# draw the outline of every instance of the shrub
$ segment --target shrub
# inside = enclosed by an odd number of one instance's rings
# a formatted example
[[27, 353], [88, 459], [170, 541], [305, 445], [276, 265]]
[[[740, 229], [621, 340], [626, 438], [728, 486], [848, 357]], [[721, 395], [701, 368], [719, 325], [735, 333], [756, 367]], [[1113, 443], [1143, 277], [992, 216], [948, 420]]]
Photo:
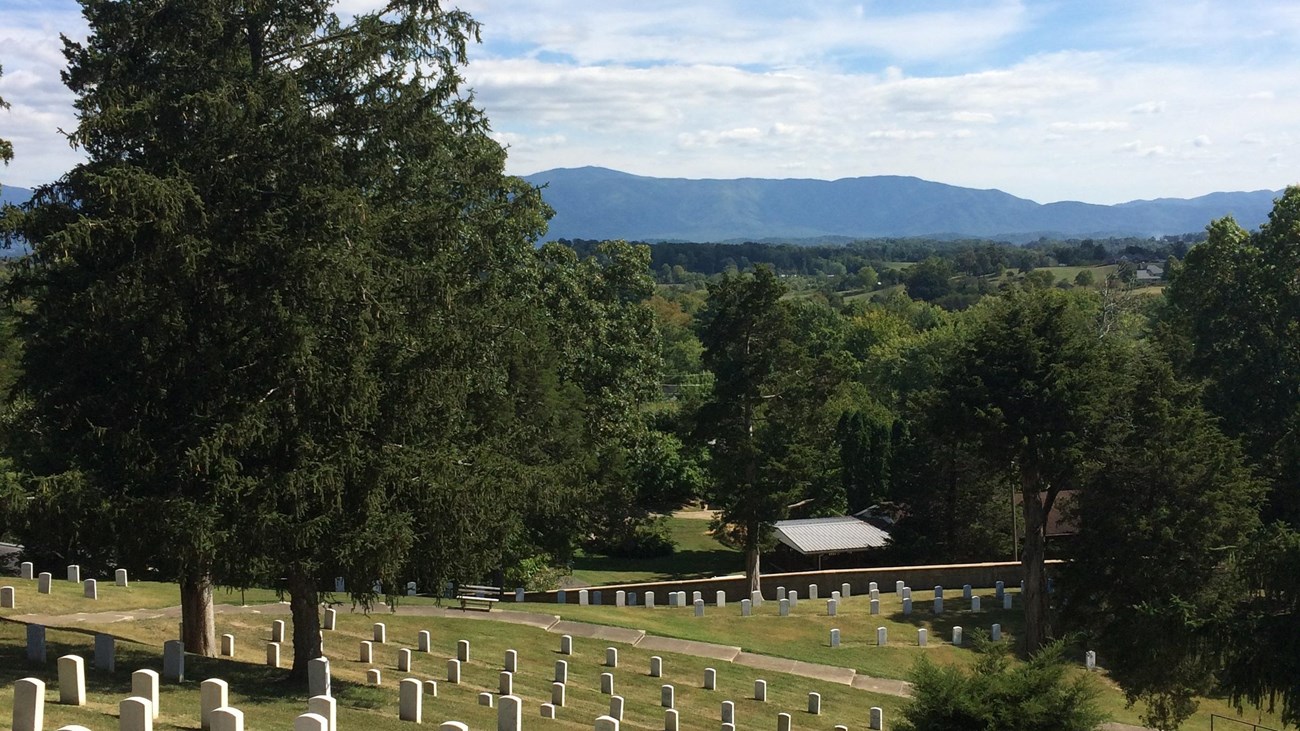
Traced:
[[908, 731], [1093, 731], [1106, 719], [1096, 703], [1100, 690], [1090, 677], [1080, 675], [1071, 680], [1063, 656], [1063, 645], [1058, 642], [1045, 647], [1025, 663], [1013, 663], [1006, 645], [989, 643], [986, 638], [978, 636], [974, 638], [979, 657], [970, 671], [954, 666], [937, 666], [923, 657], [914, 667], [910, 676], [915, 689], [912, 699], [903, 709], [899, 729]]

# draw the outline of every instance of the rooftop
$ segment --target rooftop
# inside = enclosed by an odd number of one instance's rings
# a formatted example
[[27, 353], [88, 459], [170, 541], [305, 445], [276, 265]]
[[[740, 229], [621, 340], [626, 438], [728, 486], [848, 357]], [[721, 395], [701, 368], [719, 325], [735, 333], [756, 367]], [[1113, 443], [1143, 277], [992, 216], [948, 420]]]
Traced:
[[797, 552], [806, 555], [854, 552], [885, 546], [889, 540], [888, 531], [852, 516], [777, 521], [774, 525], [777, 539]]

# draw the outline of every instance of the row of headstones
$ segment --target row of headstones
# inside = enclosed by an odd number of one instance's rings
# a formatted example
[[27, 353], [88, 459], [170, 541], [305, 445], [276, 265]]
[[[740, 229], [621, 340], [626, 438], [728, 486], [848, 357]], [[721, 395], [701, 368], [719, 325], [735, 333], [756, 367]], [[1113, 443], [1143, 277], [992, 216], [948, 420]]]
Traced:
[[[20, 578], [26, 580], [36, 579], [38, 583], [38, 592], [44, 594], [51, 594], [53, 578], [49, 572], [43, 572], [33, 578], [34, 567], [31, 562], [23, 562], [20, 566]], [[67, 581], [82, 584], [84, 597], [93, 600], [98, 598], [98, 582], [94, 579], [87, 579], [83, 581], [80, 577], [80, 565], [68, 565], [67, 570]], [[15, 591], [14, 586], [2, 586], [0, 590], [0, 608], [11, 609], [16, 608]], [[116, 569], [115, 574], [115, 585], [121, 587], [128, 587], [128, 577], [126, 569]]]
[[[888, 629], [882, 625], [876, 629], [876, 645], [882, 647], [888, 645]], [[832, 648], [841, 647], [841, 630], [832, 628], [829, 633], [829, 643]], [[963, 643], [963, 628], [955, 625], [952, 629], [952, 645], [960, 647]], [[924, 628], [917, 628], [917, 646], [924, 647], [928, 646], [928, 630]], [[990, 637], [993, 642], [1000, 642], [1002, 638], [1002, 629], [1000, 624], [995, 623], [991, 626]]]

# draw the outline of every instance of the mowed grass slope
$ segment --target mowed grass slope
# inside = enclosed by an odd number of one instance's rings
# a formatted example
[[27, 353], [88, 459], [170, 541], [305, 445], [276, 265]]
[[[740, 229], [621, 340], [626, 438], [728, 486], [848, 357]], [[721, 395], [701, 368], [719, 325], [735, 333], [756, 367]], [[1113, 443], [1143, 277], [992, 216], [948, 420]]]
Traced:
[[[30, 614], [62, 615], [66, 614], [159, 609], [178, 606], [181, 600], [177, 584], [145, 581], [129, 581], [127, 587], [116, 587], [112, 578], [84, 577], [97, 579], [97, 601], [84, 598], [82, 584], [66, 581], [60, 574], [53, 577], [50, 594], [39, 594], [37, 580], [25, 580], [15, 577], [0, 577], [0, 586], [12, 586], [15, 590], [15, 607], [11, 609], [0, 609], [0, 617]], [[257, 604], [280, 601], [276, 592], [268, 589], [230, 590], [214, 589], [214, 603]]]
[[[573, 656], [558, 655], [559, 636], [537, 628], [477, 620], [340, 613], [338, 631], [325, 633], [325, 651], [331, 661], [341, 729], [395, 729], [412, 727], [397, 720], [397, 682], [403, 677], [438, 680], [438, 698], [425, 697], [425, 724], [457, 719], [476, 729], [495, 728], [496, 710], [477, 705], [480, 691], [496, 694], [505, 651], [514, 648], [520, 656], [513, 692], [523, 699], [527, 727], [590, 728], [596, 717], [608, 712], [610, 696], [599, 693], [600, 673], [614, 672], [616, 693], [626, 698], [625, 726], [662, 729], [661, 684], [674, 684], [682, 729], [717, 729], [723, 700], [735, 702], [738, 728], [771, 730], [780, 711], [793, 714], [797, 728], [829, 731], [839, 724], [862, 727], [869, 706], [881, 705], [889, 716], [896, 715], [901, 699], [869, 693], [844, 686], [672, 653], [654, 653], [604, 641], [575, 638]], [[44, 667], [28, 667], [23, 656], [24, 626], [0, 621], [0, 681], [8, 690], [19, 677], [36, 676], [47, 681], [46, 725], [49, 729], [76, 722], [94, 731], [116, 729], [117, 702], [129, 695], [129, 672], [142, 666], [160, 670], [160, 641], [176, 632], [173, 620], [150, 620], [102, 627], [118, 637], [118, 669], [112, 674], [88, 669], [88, 705], [80, 709], [58, 706], [55, 657], [69, 652], [93, 658], [93, 635], [88, 631], [49, 630], [49, 661]], [[160, 729], [197, 728], [199, 680], [216, 676], [230, 682], [230, 703], [244, 711], [249, 730], [291, 728], [293, 717], [305, 711], [306, 692], [284, 681], [287, 672], [262, 665], [271, 621], [284, 615], [244, 614], [218, 616], [219, 632], [235, 634], [237, 651], [234, 660], [187, 657], [187, 682], [162, 685]], [[569, 663], [568, 701], [554, 722], [539, 718], [540, 704], [550, 701], [554, 663], [561, 658]], [[414, 648], [421, 628], [433, 633], [433, 653], [415, 653], [412, 673], [399, 673], [395, 666], [399, 648]], [[460, 638], [471, 641], [471, 660], [464, 664], [461, 685], [446, 683], [446, 666]], [[389, 644], [375, 646], [374, 664], [357, 662], [359, 642], [371, 639], [374, 621], [387, 623]], [[751, 700], [755, 678], [769, 681], [768, 703]], [[823, 715], [805, 713], [810, 690], [823, 694]], [[664, 678], [650, 678], [647, 671], [652, 653], [664, 658]], [[366, 671], [373, 666], [382, 669], [383, 685], [377, 688], [364, 685]], [[612, 670], [603, 666], [606, 645], [619, 648], [619, 667]], [[12, 717], [12, 691], [0, 693], [0, 719]], [[716, 667], [718, 690], [702, 689], [704, 668]], [[291, 643], [282, 647], [286, 664], [292, 655]]]

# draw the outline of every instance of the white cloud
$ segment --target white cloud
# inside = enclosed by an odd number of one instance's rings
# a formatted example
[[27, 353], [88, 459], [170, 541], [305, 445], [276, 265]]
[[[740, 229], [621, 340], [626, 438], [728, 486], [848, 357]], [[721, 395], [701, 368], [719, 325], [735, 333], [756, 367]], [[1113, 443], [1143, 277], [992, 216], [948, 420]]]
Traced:
[[1058, 122], [1049, 124], [1048, 128], [1054, 132], [1062, 133], [1077, 132], [1103, 132], [1127, 129], [1129, 125], [1125, 122], [1113, 121], [1093, 121], [1089, 122]]
[[1165, 101], [1147, 101], [1131, 106], [1127, 111], [1132, 114], [1159, 114], [1164, 112], [1167, 105]]
[[1190, 143], [1195, 147], [1202, 148], [1212, 146], [1211, 138], [1206, 135], [1199, 135], [1191, 139]]

